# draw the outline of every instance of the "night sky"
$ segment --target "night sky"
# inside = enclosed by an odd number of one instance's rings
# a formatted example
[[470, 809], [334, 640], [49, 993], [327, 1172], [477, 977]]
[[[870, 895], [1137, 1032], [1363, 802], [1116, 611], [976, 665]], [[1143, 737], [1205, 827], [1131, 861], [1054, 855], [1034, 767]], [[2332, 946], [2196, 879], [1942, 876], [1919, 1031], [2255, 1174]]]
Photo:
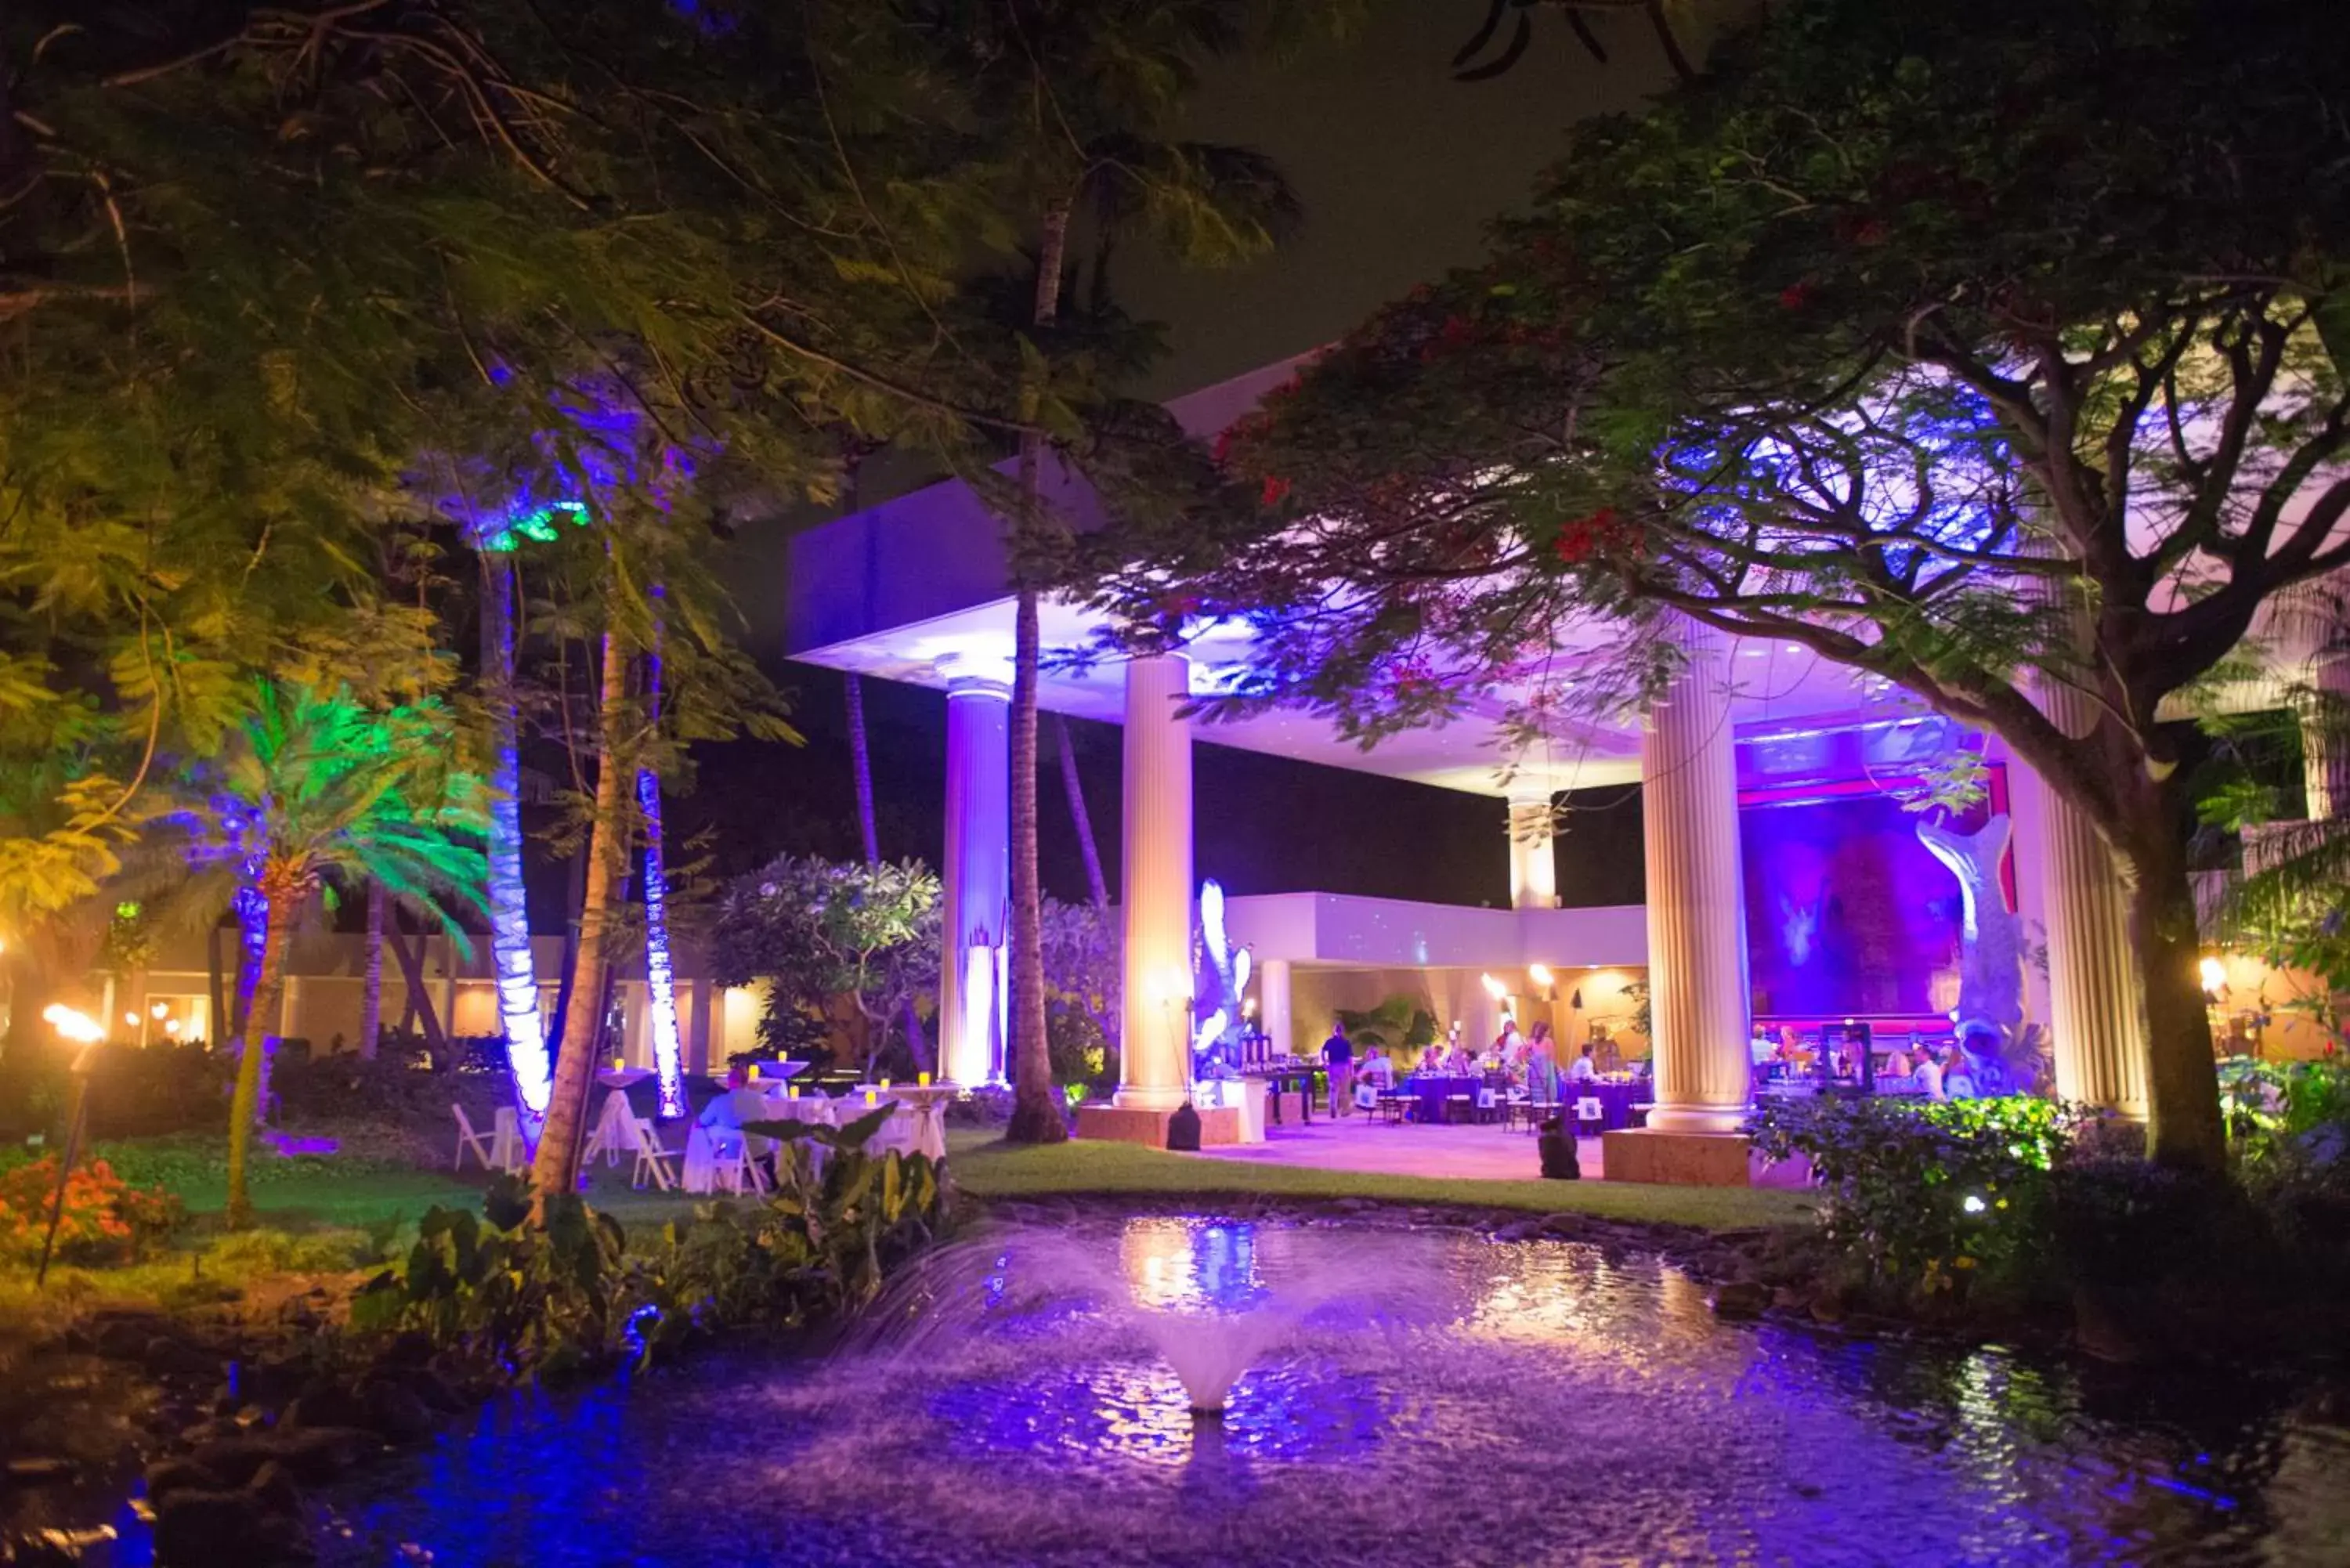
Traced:
[[[1447, 62], [1484, 17], [1484, 0], [1419, 0], [1381, 6], [1358, 38], [1314, 46], [1292, 60], [1237, 63], [1210, 75], [1185, 135], [1253, 145], [1277, 158], [1302, 199], [1305, 223], [1277, 254], [1247, 267], [1187, 274], [1121, 251], [1116, 279], [1129, 311], [1167, 324], [1170, 354], [1136, 392], [1166, 398], [1335, 339], [1384, 301], [1482, 254], [1482, 225], [1526, 198], [1537, 172], [1558, 154], [1566, 125], [1587, 114], [1634, 108], [1665, 81], [1655, 46], [1637, 26], [1598, 24], [1612, 60], [1595, 63], [1554, 24], [1510, 74], [1479, 85], [1451, 82]], [[1493, 906], [1508, 902], [1507, 846], [1503, 802], [1203, 744], [1196, 754], [1197, 870], [1237, 894], [1314, 890]], [[753, 742], [698, 749], [699, 787], [671, 807], [676, 827], [711, 826], [718, 875], [747, 869], [781, 850], [853, 857], [858, 851], [840, 678], [778, 658], [778, 589], [743, 593], [755, 652], [795, 697], [794, 721], [808, 742], [795, 749]], [[882, 853], [939, 861], [942, 827], [944, 697], [936, 691], [866, 681]], [[1560, 845], [1560, 891], [1569, 904], [1637, 901], [1640, 896], [1638, 803], [1617, 789], [1580, 800]], [[1119, 736], [1115, 727], [1074, 721], [1070, 728], [1113, 898], [1118, 857]], [[1082, 899], [1087, 885], [1047, 715], [1040, 793], [1042, 877], [1054, 896]], [[754, 545], [754, 582], [784, 569], [778, 533]]]

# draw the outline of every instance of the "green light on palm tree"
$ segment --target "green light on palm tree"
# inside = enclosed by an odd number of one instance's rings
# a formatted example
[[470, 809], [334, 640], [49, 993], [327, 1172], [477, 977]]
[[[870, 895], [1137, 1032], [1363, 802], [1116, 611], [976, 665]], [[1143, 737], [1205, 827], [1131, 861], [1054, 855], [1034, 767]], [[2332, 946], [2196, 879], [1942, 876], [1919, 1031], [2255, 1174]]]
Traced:
[[524, 542], [550, 543], [560, 537], [561, 524], [567, 523], [575, 527], [587, 527], [591, 520], [587, 504], [575, 500], [564, 500], [536, 506], [515, 514], [501, 526], [484, 530], [480, 536], [480, 548], [492, 553], [508, 553], [519, 548]]

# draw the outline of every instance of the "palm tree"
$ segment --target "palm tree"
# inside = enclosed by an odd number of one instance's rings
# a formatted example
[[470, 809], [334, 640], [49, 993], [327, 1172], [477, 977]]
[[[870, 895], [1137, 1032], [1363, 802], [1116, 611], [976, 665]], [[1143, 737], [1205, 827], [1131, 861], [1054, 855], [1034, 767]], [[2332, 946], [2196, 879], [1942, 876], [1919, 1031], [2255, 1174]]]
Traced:
[[[668, 881], [661, 780], [656, 768], [642, 765], [637, 773], [638, 801], [644, 836], [641, 892], [644, 916], [649, 1028], [657, 1071], [659, 1115], [664, 1118], [682, 1117], [687, 1109], [681, 1036], [674, 993], [673, 962], [668, 915]], [[662, 720], [664, 627], [660, 612], [666, 590], [657, 580], [648, 589], [652, 601], [651, 645], [644, 658], [648, 724], [657, 731]]]
[[1014, 1141], [1057, 1142], [1067, 1131], [1051, 1078], [1045, 1017], [1037, 843], [1037, 748], [1041, 581], [1031, 562], [1050, 558], [1066, 528], [1043, 498], [1044, 430], [1070, 423], [1065, 394], [1050, 384], [1049, 345], [1060, 310], [1072, 222], [1082, 209], [1104, 235], [1140, 227], [1185, 262], [1215, 265], [1268, 249], [1275, 225], [1295, 209], [1287, 186], [1267, 160], [1244, 149], [1162, 139], [1196, 84], [1199, 63], [1243, 44], [1258, 9], [1244, 0], [1043, 0], [1001, 8], [940, 0], [937, 18], [981, 104], [985, 123], [1000, 130], [1010, 199], [1033, 226], [1036, 270], [1019, 391], [1020, 437], [1013, 516], [1015, 615], [1011, 727], [1011, 1003], [1016, 1102], [1006, 1137]]
[[385, 925], [389, 899], [381, 883], [369, 879], [366, 889], [366, 923], [363, 959], [363, 1002], [359, 1051], [363, 1059], [374, 1059], [378, 1053], [382, 1020], [382, 983]]
[[564, 1009], [547, 1116], [533, 1164], [534, 1215], [543, 1214], [546, 1200], [570, 1191], [577, 1177], [578, 1144], [594, 1075], [596, 1053], [604, 1024], [604, 1002], [618, 892], [625, 878], [630, 824], [624, 817], [624, 779], [629, 775], [621, 758], [629, 721], [626, 648], [608, 629], [601, 639], [602, 666], [596, 724], [601, 746], [585, 851], [587, 875], [580, 916], [577, 950], [567, 982], [569, 1000]]
[[194, 799], [173, 814], [190, 836], [185, 853], [194, 865], [254, 869], [253, 883], [265, 908], [255, 991], [239, 1032], [239, 1062], [230, 1122], [228, 1222], [234, 1229], [251, 1222], [246, 1168], [261, 1092], [262, 1030], [281, 1006], [287, 934], [297, 915], [328, 878], [351, 886], [369, 880], [438, 919], [455, 940], [463, 941], [449, 904], [481, 909], [486, 863], [476, 841], [489, 826], [480, 780], [452, 766], [456, 729], [437, 700], [372, 709], [354, 700], [347, 688], [282, 687], [265, 678], [255, 682], [253, 704], [219, 759], [200, 771]]
[[481, 682], [490, 733], [491, 802], [487, 855], [492, 963], [519, 1116], [531, 1134], [546, 1113], [551, 1074], [540, 1009], [523, 867], [524, 838], [519, 810], [520, 772], [517, 702], [514, 549], [523, 532], [510, 524], [495, 531], [469, 530], [481, 564]]

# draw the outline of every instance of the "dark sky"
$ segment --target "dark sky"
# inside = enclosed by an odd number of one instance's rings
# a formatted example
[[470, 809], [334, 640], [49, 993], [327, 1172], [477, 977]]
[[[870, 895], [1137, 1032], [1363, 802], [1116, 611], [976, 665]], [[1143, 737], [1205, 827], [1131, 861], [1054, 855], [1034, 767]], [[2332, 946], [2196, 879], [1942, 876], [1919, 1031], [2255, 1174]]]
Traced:
[[[1305, 209], [1302, 226], [1274, 256], [1237, 268], [1187, 273], [1152, 263], [1138, 245], [1120, 252], [1114, 276], [1128, 310], [1168, 326], [1170, 354], [1138, 392], [1166, 398], [1326, 343], [1416, 283], [1481, 258], [1484, 225], [1525, 199], [1539, 171], [1558, 155], [1566, 126], [1587, 114], [1634, 108], [1666, 79], [1655, 44], [1632, 19], [1596, 24], [1612, 56], [1604, 67], [1577, 48], [1555, 16], [1537, 15], [1534, 47], [1505, 77], [1476, 85], [1452, 82], [1448, 61], [1484, 18], [1485, 0], [1386, 0], [1357, 38], [1315, 45], [1292, 59], [1232, 62], [1210, 73], [1184, 135], [1256, 146], [1281, 163]], [[1238, 894], [1311, 889], [1471, 904], [1507, 902], [1507, 842], [1500, 801], [1201, 744], [1196, 760], [1197, 868]], [[839, 677], [765, 659], [794, 693], [805, 747], [744, 743], [701, 751], [701, 788], [671, 808], [678, 825], [712, 824], [729, 872], [785, 849], [847, 857], [858, 853]], [[939, 858], [943, 784], [943, 698], [934, 691], [866, 682], [883, 854]], [[1575, 819], [1561, 845], [1561, 888], [1569, 903], [1614, 902], [1638, 898], [1638, 807]], [[1072, 725], [1101, 853], [1116, 892], [1119, 737], [1112, 726]], [[1048, 717], [1040, 804], [1045, 886], [1057, 897], [1083, 898], [1086, 879], [1059, 780]], [[781, 590], [744, 595], [755, 628]], [[780, 550], [760, 549], [761, 570], [779, 569]]]

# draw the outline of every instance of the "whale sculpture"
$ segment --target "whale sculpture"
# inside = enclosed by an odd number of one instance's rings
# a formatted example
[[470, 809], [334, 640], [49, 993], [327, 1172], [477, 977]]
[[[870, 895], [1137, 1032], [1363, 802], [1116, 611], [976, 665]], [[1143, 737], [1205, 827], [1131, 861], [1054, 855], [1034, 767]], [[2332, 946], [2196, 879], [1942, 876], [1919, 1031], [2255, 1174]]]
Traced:
[[2011, 1037], [2022, 1018], [2022, 947], [2020, 918], [2006, 907], [1999, 869], [2012, 828], [2010, 816], [2000, 813], [1971, 833], [1960, 833], [1937, 821], [1919, 821], [1915, 831], [1922, 846], [1952, 871], [1959, 882], [1962, 898], [1960, 1018], [1990, 1021]]

